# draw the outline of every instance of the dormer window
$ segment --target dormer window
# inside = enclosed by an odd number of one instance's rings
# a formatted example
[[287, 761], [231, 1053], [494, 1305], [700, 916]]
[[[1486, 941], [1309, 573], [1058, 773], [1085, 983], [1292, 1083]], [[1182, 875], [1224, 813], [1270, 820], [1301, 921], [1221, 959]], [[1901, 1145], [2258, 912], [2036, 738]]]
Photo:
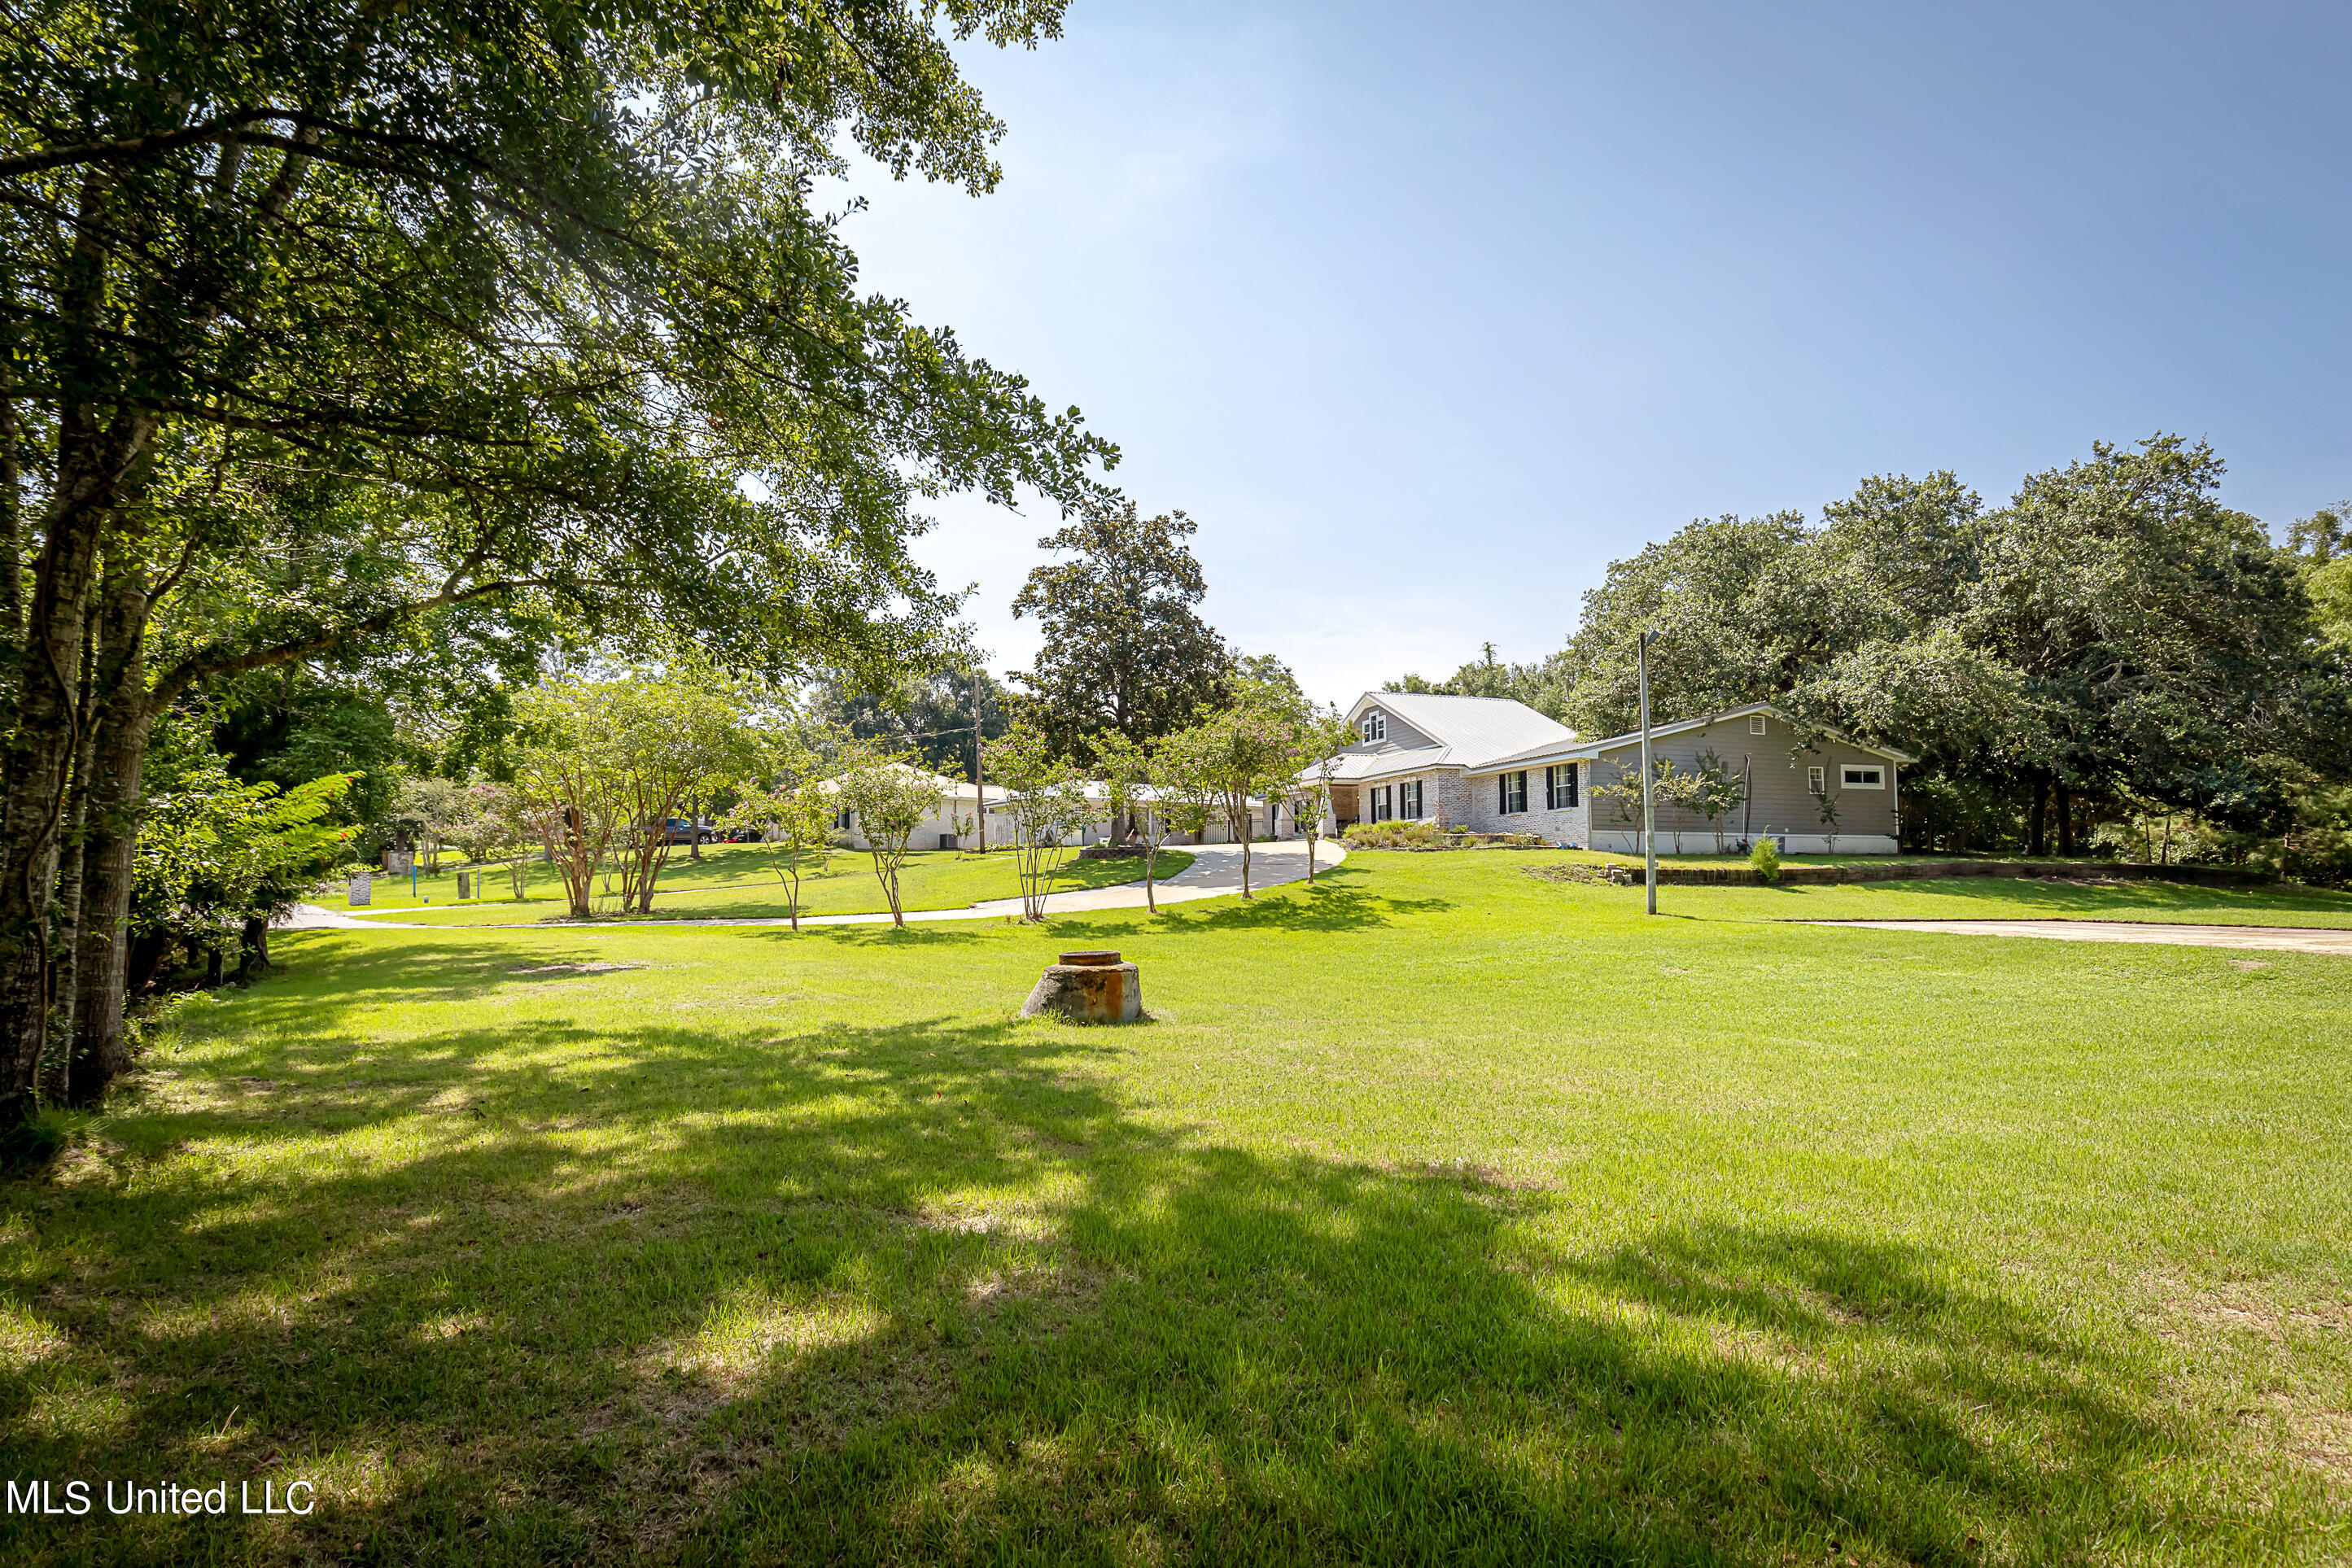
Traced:
[[1373, 710], [1362, 719], [1360, 727], [1363, 740], [1368, 743], [1385, 741], [1385, 716], [1379, 710]]

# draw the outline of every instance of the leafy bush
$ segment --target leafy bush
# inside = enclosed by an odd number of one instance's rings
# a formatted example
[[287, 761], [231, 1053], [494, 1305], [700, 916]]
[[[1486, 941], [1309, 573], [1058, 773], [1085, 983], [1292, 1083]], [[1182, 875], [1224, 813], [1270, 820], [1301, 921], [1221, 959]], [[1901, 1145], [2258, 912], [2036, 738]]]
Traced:
[[1781, 872], [1781, 859], [1776, 840], [1768, 835], [1758, 839], [1753, 844], [1749, 859], [1751, 867], [1761, 881], [1768, 883], [1777, 883]]
[[1349, 827], [1345, 835], [1345, 841], [1350, 848], [1409, 848], [1433, 847], [1439, 842], [1440, 835], [1435, 823], [1424, 821], [1391, 821], [1373, 824], [1359, 823]]

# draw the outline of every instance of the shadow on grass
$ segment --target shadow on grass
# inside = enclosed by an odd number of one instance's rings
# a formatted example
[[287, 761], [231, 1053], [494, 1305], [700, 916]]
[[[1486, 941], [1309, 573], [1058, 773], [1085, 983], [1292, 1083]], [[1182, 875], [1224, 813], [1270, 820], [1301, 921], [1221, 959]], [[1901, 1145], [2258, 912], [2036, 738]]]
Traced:
[[1130, 1115], [1093, 1066], [1135, 1036], [937, 1019], [762, 1038], [664, 1022], [618, 1038], [556, 1019], [430, 1035], [355, 1068], [330, 1003], [288, 998], [246, 1024], [216, 1073], [180, 1084], [182, 1108], [127, 1115], [115, 1164], [0, 1189], [21, 1242], [7, 1293], [47, 1328], [16, 1333], [0, 1394], [11, 1475], [319, 1480], [323, 1504], [308, 1520], [43, 1520], [16, 1534], [19, 1557], [136, 1562], [215, 1554], [415, 1563], [1068, 1560], [1758, 1563], [1835, 1550], [1870, 1561], [2072, 1560], [2159, 1530], [2221, 1527], [2155, 1518], [2135, 1479], [2181, 1454], [2116, 1395], [2129, 1380], [2074, 1333], [1960, 1280], [1941, 1258], [1899, 1242], [1771, 1225], [1654, 1228], [1593, 1256], [1544, 1239], [1553, 1197], [1482, 1181], [1214, 1147]]

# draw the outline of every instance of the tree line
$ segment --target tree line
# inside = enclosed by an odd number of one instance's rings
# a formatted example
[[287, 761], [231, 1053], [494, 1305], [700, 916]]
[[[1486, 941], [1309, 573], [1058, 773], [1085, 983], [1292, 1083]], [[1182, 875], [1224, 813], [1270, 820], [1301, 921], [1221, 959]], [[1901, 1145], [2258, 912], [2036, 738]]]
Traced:
[[1664, 722], [1767, 700], [1787, 711], [1804, 739], [1832, 731], [1918, 754], [1903, 790], [1906, 841], [1923, 850], [2139, 851], [2178, 824], [2180, 853], [2270, 863], [2302, 876], [2341, 882], [2352, 869], [2352, 549], [2341, 507], [2296, 523], [2284, 542], [2218, 499], [2224, 465], [2207, 444], [2160, 434], [2128, 447], [2098, 443], [2088, 458], [2031, 476], [2005, 506], [1991, 507], [1951, 473], [1871, 477], [1814, 521], [1797, 512], [1701, 519], [1610, 568], [1562, 651], [1531, 665], [1496, 662], [1492, 649], [1441, 684], [1406, 675], [1394, 688], [1516, 697], [1591, 736], [1624, 733], [1636, 724], [1635, 639], [1648, 631], [1654, 717]]

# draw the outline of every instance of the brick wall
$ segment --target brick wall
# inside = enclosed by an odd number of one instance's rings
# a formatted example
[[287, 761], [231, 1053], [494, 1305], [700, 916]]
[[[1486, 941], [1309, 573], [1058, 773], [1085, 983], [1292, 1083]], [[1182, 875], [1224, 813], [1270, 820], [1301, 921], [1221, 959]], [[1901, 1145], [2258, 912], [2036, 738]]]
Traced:
[[1500, 772], [1464, 775], [1458, 780], [1462, 815], [1448, 818], [1483, 832], [1538, 833], [1549, 841], [1580, 848], [1590, 847], [1589, 768], [1580, 764], [1578, 807], [1549, 810], [1544, 807], [1544, 773], [1541, 768], [1528, 768], [1528, 811], [1505, 814], [1500, 810]]

